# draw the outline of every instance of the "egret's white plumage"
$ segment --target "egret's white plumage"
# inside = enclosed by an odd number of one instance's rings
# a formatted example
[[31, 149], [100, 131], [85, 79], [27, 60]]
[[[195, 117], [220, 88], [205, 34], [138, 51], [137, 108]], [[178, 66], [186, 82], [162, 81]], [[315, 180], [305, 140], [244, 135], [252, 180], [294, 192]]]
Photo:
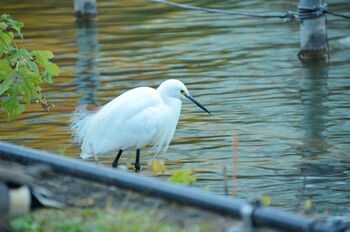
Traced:
[[157, 89], [146, 87], [141, 87], [130, 90], [119, 96], [105, 105], [95, 113], [91, 114], [87, 114], [81, 109], [77, 110], [72, 120], [72, 128], [75, 142], [81, 143], [81, 157], [84, 159], [95, 155], [97, 156], [118, 150], [127, 150], [134, 149], [138, 150], [146, 146], [153, 145], [157, 153], [165, 153], [173, 137], [179, 117], [182, 103], [180, 98], [187, 97], [204, 110], [209, 113], [202, 105], [192, 98], [184, 84], [180, 81], [171, 79], [163, 82]]

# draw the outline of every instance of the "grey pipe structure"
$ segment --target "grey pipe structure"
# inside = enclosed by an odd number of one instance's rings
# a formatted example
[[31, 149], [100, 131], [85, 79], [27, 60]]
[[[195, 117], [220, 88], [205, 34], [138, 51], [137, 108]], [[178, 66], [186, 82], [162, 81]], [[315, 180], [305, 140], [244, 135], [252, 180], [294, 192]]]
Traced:
[[[310, 219], [294, 214], [266, 207], [259, 206], [255, 207], [243, 201], [212, 194], [195, 188], [176, 185], [148, 177], [141, 176], [136, 174], [119, 171], [111, 168], [99, 166], [95, 164], [51, 154], [46, 152], [14, 145], [0, 141], [0, 159], [18, 162], [24, 164], [31, 164], [38, 163], [51, 166], [54, 171], [68, 175], [102, 183], [137, 192], [143, 194], [161, 198], [170, 201], [203, 209], [232, 217], [238, 219], [244, 219], [248, 216], [254, 227], [265, 227], [277, 229], [282, 231], [299, 232], [350, 232], [350, 228], [343, 224], [325, 220]], [[247, 208], [251, 209], [247, 215]]]

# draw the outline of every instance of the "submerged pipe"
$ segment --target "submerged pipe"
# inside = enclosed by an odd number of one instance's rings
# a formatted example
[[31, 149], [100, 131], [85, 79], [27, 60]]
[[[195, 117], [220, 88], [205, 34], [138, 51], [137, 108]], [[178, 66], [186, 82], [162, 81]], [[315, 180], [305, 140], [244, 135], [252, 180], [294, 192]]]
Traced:
[[[22, 147], [0, 141], [0, 159], [4, 159], [19, 162], [24, 164], [37, 163], [49, 165], [55, 171], [76, 177], [111, 185], [143, 194], [199, 208], [225, 215], [238, 219], [244, 219], [244, 209], [252, 206], [243, 201], [209, 193], [196, 188], [180, 186], [150, 178], [105, 167], [94, 164], [47, 153], [43, 151]], [[253, 225], [257, 227], [266, 227], [293, 232], [321, 232], [324, 231], [316, 228], [322, 228], [317, 220], [308, 219], [298, 215], [273, 209], [268, 207], [263, 207], [259, 206], [252, 209], [251, 213], [248, 215]], [[345, 231], [345, 230], [337, 230], [338, 226], [326, 231], [331, 232]]]

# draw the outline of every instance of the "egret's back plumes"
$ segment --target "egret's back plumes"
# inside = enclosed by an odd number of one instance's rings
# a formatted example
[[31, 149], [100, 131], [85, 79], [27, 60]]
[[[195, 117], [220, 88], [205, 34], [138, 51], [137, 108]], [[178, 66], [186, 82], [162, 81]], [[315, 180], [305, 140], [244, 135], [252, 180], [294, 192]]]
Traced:
[[87, 110], [85, 105], [82, 105], [77, 107], [70, 122], [70, 128], [72, 132], [73, 140], [73, 142], [77, 145], [81, 145], [87, 132], [88, 125], [91, 120], [91, 118], [95, 112], [96, 111], [89, 111]]

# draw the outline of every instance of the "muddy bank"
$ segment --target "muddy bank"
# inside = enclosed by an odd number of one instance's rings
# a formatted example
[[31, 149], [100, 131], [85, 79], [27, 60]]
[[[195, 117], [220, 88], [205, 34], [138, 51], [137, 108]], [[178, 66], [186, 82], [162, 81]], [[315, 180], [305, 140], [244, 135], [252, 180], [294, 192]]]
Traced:
[[78, 208], [84, 208], [88, 207], [95, 208], [100, 208], [113, 207], [122, 210], [160, 210], [165, 213], [161, 219], [167, 222], [172, 223], [185, 228], [192, 225], [205, 223], [208, 224], [217, 231], [229, 231], [234, 228], [241, 225], [241, 222], [228, 217], [216, 214], [190, 207], [181, 205], [152, 197], [148, 195], [143, 195], [115, 187], [66, 175], [63, 173], [56, 172], [49, 168], [45, 168], [40, 172], [35, 171], [36, 165], [24, 165], [4, 160], [0, 160], [1, 164], [7, 167], [12, 167], [21, 170], [26, 171], [35, 178], [37, 185], [50, 191], [52, 198], [65, 204], [69, 207]]

